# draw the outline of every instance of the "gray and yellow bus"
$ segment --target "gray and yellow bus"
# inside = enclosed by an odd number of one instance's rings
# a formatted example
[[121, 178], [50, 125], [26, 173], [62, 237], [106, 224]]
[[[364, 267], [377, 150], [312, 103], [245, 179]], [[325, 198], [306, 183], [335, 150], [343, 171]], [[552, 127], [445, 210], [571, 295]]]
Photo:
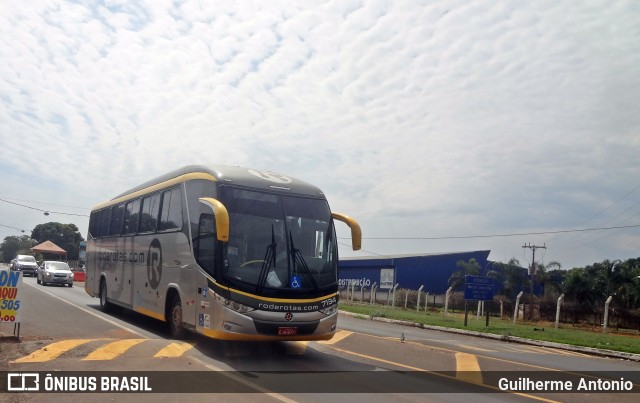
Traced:
[[166, 322], [174, 338], [182, 338], [188, 329], [217, 339], [236, 340], [329, 340], [335, 332], [337, 320], [338, 286], [338, 251], [334, 222], [341, 221], [350, 226], [353, 250], [359, 250], [362, 233], [357, 222], [349, 216], [331, 212], [323, 191], [310, 184], [274, 172], [224, 166], [187, 166], [142, 184], [94, 208], [90, 217], [87, 246], [85, 290], [91, 297], [99, 297], [101, 310], [107, 311], [117, 305]]

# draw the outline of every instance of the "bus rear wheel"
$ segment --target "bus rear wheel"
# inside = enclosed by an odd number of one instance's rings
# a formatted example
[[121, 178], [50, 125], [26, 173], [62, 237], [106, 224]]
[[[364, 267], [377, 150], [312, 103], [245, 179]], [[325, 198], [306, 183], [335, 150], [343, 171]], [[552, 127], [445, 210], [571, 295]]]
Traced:
[[111, 311], [111, 304], [108, 302], [107, 297], [107, 288], [106, 283], [103, 279], [100, 284], [99, 293], [100, 307], [101, 311], [106, 313]]
[[171, 304], [169, 308], [168, 317], [169, 326], [171, 334], [174, 339], [184, 339], [186, 331], [184, 326], [182, 314], [181, 299], [177, 293], [173, 298]]

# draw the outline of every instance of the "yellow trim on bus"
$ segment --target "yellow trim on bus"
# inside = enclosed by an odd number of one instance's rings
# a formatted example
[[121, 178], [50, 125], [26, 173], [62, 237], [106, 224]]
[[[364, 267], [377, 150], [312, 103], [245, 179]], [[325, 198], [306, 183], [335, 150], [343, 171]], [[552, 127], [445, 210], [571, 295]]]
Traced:
[[134, 310], [135, 311], [141, 314], [157, 319], [162, 321], [166, 321], [165, 317], [163, 314], [159, 314], [150, 310], [143, 308], [139, 307], [135, 307]]
[[203, 197], [198, 200], [212, 209], [215, 217], [216, 223], [216, 229], [217, 239], [222, 242], [229, 242], [229, 215], [227, 210], [223, 203], [222, 203], [216, 199], [209, 197]]
[[[318, 302], [331, 297], [338, 295], [338, 292], [326, 295], [321, 297], [310, 299], [281, 299], [264, 297], [249, 293], [238, 290], [225, 286], [221, 285], [214, 280], [209, 278], [213, 283], [220, 287], [228, 290], [232, 292], [267, 302], [288, 303], [309, 303]], [[214, 292], [210, 290], [211, 294]]]
[[349, 226], [351, 230], [352, 244], [352, 250], [356, 251], [361, 249], [361, 245], [362, 233], [361, 228], [357, 221], [351, 217], [344, 214], [334, 212], [331, 214], [332, 218], [343, 222]]
[[92, 211], [98, 210], [107, 207], [121, 203], [138, 197], [147, 194], [153, 193], [164, 188], [170, 187], [176, 184], [190, 180], [201, 179], [213, 181], [217, 181], [216, 177], [210, 174], [202, 172], [197, 172], [195, 173], [190, 173], [179, 176], [157, 184], [148, 187], [122, 197], [105, 202], [94, 207]]

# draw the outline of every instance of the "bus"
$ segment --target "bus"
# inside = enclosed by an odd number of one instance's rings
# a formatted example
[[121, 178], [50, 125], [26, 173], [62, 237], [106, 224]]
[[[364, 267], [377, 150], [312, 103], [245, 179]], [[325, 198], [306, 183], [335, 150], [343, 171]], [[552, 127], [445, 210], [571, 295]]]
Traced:
[[346, 215], [331, 211], [324, 193], [317, 187], [291, 177], [268, 171], [226, 166], [186, 166], [135, 187], [93, 208], [90, 215], [87, 244], [85, 290], [90, 296], [99, 298], [100, 308], [107, 313], [118, 306], [166, 322], [173, 338], [183, 338], [188, 330], [221, 340], [327, 340], [333, 337], [337, 326], [338, 284], [338, 245], [334, 224], [338, 220], [350, 228], [353, 251], [361, 247], [361, 229], [356, 220]]

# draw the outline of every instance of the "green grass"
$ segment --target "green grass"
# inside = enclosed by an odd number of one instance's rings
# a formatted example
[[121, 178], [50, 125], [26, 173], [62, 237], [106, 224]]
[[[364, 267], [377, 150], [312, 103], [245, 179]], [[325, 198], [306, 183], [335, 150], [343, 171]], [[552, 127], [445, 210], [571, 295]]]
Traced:
[[420, 312], [378, 305], [351, 305], [341, 302], [339, 306], [340, 310], [361, 314], [371, 317], [379, 317], [407, 321], [425, 325], [468, 330], [499, 335], [560, 343], [572, 345], [640, 354], [640, 337], [639, 332], [617, 333], [612, 328], [605, 334], [600, 327], [595, 330], [588, 328], [578, 328], [562, 323], [557, 330], [554, 323], [524, 323], [520, 322], [513, 324], [511, 319], [502, 319], [491, 316], [489, 320], [489, 326], [485, 326], [487, 319], [483, 317], [476, 320], [476, 313], [469, 312], [467, 326], [464, 326], [464, 313], [448, 313], [445, 318], [442, 310], [425, 312]]

